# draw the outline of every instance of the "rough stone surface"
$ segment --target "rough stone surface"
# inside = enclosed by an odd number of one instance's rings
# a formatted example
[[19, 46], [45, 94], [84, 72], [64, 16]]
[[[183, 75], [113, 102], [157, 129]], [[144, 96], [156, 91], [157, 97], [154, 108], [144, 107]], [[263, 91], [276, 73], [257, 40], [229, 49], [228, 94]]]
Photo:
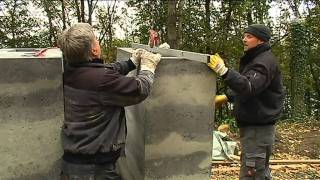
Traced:
[[[129, 180], [154, 179], [179, 180], [177, 179], [192, 180], [203, 180], [210, 179], [212, 140], [212, 131], [214, 119], [214, 107], [212, 99], [215, 94], [215, 76], [204, 63], [182, 59], [168, 59], [160, 62], [155, 73], [155, 83], [150, 96], [141, 104], [126, 108], [128, 125], [127, 154], [127, 158], [120, 160], [120, 167], [124, 173], [124, 177]], [[129, 54], [122, 52], [129, 57]], [[134, 172], [129, 169], [136, 169]], [[122, 56], [121, 59], [127, 59]], [[129, 159], [131, 163], [127, 163]]]
[[0, 150], [1, 157], [0, 176], [0, 180], [13, 179], [30, 179], [34, 180], [51, 179], [59, 179], [59, 172], [60, 158], [62, 154], [60, 140], [60, 129], [63, 118], [62, 74], [61, 55], [58, 51], [55, 58], [48, 57], [36, 58], [25, 57], [19, 53], [14, 52], [10, 53], [1, 51], [0, 66]]
[[[215, 76], [204, 63], [180, 59], [162, 60], [156, 71], [155, 82], [151, 96], [144, 102], [134, 106], [126, 107], [128, 130], [126, 156], [119, 159], [120, 171], [125, 180], [159, 179], [174, 180], [200, 180], [210, 179], [210, 175], [212, 131], [214, 118], [214, 108], [212, 100], [215, 94]], [[30, 179], [34, 180], [47, 179], [59, 179], [59, 167], [61, 154], [60, 135], [60, 129], [63, 118], [63, 106], [61, 61], [60, 57], [50, 58], [32, 58], [32, 52], [23, 57], [23, 50], [19, 50], [20, 56], [16, 57], [12, 53], [6, 57], [1, 49], [0, 66], [0, 150], [2, 163], [0, 170], [0, 179]], [[131, 49], [119, 49], [117, 59], [127, 60], [130, 56]], [[129, 74], [133, 76], [137, 73], [133, 71]]]

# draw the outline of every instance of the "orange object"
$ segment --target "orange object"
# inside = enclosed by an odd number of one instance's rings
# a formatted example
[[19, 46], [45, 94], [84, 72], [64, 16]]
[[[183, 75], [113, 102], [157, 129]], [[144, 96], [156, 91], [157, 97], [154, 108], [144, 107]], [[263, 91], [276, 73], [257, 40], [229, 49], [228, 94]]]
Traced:
[[43, 57], [46, 55], [44, 53], [50, 48], [45, 48], [36, 53], [35, 54], [34, 56], [39, 57]]
[[149, 30], [149, 45], [151, 48], [156, 47], [158, 47], [160, 44], [160, 37], [158, 32], [154, 30]]

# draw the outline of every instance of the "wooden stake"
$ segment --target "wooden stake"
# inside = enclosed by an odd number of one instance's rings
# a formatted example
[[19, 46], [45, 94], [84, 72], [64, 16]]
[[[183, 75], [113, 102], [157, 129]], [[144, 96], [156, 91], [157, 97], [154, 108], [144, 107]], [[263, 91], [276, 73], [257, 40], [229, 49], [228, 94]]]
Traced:
[[[283, 160], [270, 160], [269, 164], [320, 164], [320, 159], [308, 159], [294, 160], [290, 160], [287, 159]], [[213, 164], [234, 164], [239, 163], [240, 159], [235, 159], [235, 161], [212, 161]]]

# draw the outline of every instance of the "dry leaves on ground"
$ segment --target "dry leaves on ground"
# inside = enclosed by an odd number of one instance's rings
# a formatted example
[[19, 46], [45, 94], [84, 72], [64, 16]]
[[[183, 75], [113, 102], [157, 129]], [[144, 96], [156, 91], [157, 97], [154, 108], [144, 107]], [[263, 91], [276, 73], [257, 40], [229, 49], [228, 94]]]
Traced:
[[[276, 142], [274, 148], [272, 159], [287, 160], [315, 159], [320, 159], [320, 121], [314, 121], [298, 122], [282, 122], [277, 125], [277, 129]], [[316, 179], [320, 179], [320, 164], [276, 164], [271, 166], [272, 174], [274, 180], [278, 180], [301, 179], [305, 180], [309, 179], [312, 180]], [[214, 164], [212, 170], [212, 180], [233, 180], [238, 179], [240, 166], [238, 162], [235, 164], [223, 164], [225, 165]], [[233, 134], [231, 136], [237, 139], [237, 135]]]

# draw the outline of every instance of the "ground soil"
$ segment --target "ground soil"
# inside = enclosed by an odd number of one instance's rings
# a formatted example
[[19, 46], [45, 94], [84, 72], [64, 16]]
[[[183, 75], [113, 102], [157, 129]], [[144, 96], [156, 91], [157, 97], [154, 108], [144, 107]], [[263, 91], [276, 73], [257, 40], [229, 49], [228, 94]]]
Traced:
[[[278, 123], [277, 126], [276, 141], [271, 159], [284, 160], [293, 160], [312, 159], [316, 159], [320, 160], [320, 120], [308, 120], [304, 122], [294, 122], [286, 121]], [[311, 180], [320, 179], [320, 164], [279, 164], [275, 165], [271, 165], [273, 180], [305, 180], [309, 179]], [[213, 163], [212, 174], [212, 180], [229, 180], [238, 179], [239, 171], [240, 168], [239, 163], [227, 164], [217, 164]], [[230, 136], [239, 143], [238, 133], [231, 133]]]

